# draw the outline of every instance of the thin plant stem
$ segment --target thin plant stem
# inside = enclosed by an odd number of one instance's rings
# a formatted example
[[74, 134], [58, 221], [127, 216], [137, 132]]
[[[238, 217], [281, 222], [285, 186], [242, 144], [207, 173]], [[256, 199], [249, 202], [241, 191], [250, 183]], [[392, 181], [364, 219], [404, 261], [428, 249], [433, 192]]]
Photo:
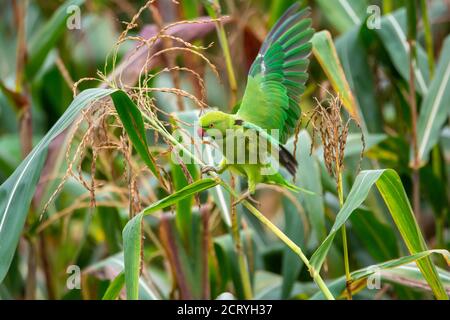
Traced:
[[14, 1], [13, 3], [16, 23], [17, 31], [17, 35], [16, 58], [17, 56], [16, 65], [16, 71], [15, 88], [16, 92], [21, 93], [23, 88], [23, 84], [24, 72], [26, 57], [26, 13], [25, 15], [27, 2], [21, 1]]
[[348, 249], [347, 238], [346, 229], [345, 225], [341, 227], [342, 233], [343, 248], [344, 254], [344, 263], [346, 278], [346, 287], [349, 300], [350, 299], [352, 299], [351, 286], [352, 279], [351, 277], [349, 263], [349, 258]]
[[[221, 21], [216, 21], [216, 27], [218, 38], [220, 44], [224, 55], [228, 77], [229, 84], [231, 92], [230, 105], [230, 109], [233, 108], [236, 103], [237, 97], [237, 83], [232, 61], [231, 56], [228, 40], [226, 34], [225, 29]], [[218, 1], [213, 1], [212, 3], [208, 1], [204, 1], [205, 7], [210, 17], [216, 20], [220, 14], [221, 9]]]
[[55, 287], [55, 283], [54, 283], [52, 266], [49, 257], [48, 253], [47, 240], [45, 236], [45, 233], [41, 233], [38, 237], [39, 245], [39, 249], [42, 266], [43, 272], [45, 277], [46, 283], [47, 296], [49, 300], [55, 300], [56, 298]]
[[235, 105], [236, 101], [237, 91], [237, 84], [234, 70], [232, 62], [231, 57], [229, 46], [224, 27], [222, 21], [216, 21], [217, 26], [219, 35], [219, 40], [221, 44], [225, 59], [228, 76], [231, 93], [231, 98], [230, 103], [231, 109]]
[[[311, 276], [321, 291], [328, 300], [336, 300], [316, 269], [312, 266], [300, 247], [297, 245], [276, 226], [248, 201], [244, 200], [240, 203], [243, 205], [262, 223], [292, 250], [296, 254], [297, 254], [306, 266]], [[193, 154], [180, 143], [159, 123], [146, 114], [142, 113], [143, 117], [147, 119], [152, 125], [156, 127], [161, 134], [165, 136], [165, 138], [179, 148], [194, 161], [198, 164], [203, 166], [207, 165], [203, 161]], [[212, 177], [218, 180], [222, 187], [234, 198], [238, 198], [238, 193], [225, 182], [221, 179], [217, 173], [210, 171], [208, 174]]]
[[[239, 269], [243, 286], [244, 298], [248, 300], [252, 299], [252, 289], [248, 270], [248, 266], [245, 255], [243, 249], [240, 235], [239, 230], [239, 225], [238, 218], [236, 210], [236, 205], [233, 204], [235, 200], [233, 196], [231, 196], [231, 220], [232, 237], [235, 244], [235, 248], [238, 259]], [[234, 177], [232, 175], [231, 184], [231, 188], [235, 188]]]
[[[445, 248], [446, 244], [445, 240], [446, 240], [445, 234], [446, 222], [448, 218], [449, 210], [448, 208], [444, 208], [440, 216], [436, 218], [436, 236], [435, 234], [436, 240], [436, 247], [439, 248]], [[444, 264], [443, 267], [447, 267], [447, 264]]]
[[[20, 99], [16, 100], [19, 113], [19, 133], [22, 156], [24, 158], [32, 151], [32, 139], [33, 135], [32, 124], [31, 104], [28, 98], [28, 89], [25, 83], [25, 68], [27, 55], [26, 24], [28, 1], [19, 1], [12, 2], [13, 7], [17, 32], [16, 57], [16, 68], [15, 93]], [[26, 299], [35, 299], [37, 283], [36, 284], [38, 264], [38, 247], [32, 237], [27, 240], [29, 252], [28, 257], [25, 296]], [[41, 260], [45, 261], [45, 252], [41, 251]], [[31, 210], [28, 220], [34, 216], [34, 212]], [[46, 285], [49, 285], [48, 278], [46, 278]]]
[[393, 1], [394, 0], [383, 0], [383, 14], [388, 14], [392, 12], [394, 8]]
[[[426, 0], [420, 0], [420, 3], [424, 28], [425, 41], [427, 54], [430, 77], [430, 81], [434, 77], [435, 69], [434, 49], [433, 38], [431, 30], [431, 25], [428, 13], [428, 9]], [[432, 152], [432, 163], [433, 171], [436, 176], [442, 176], [442, 163], [440, 154], [440, 150], [439, 143], [433, 147]], [[444, 225], [442, 222], [442, 217], [445, 217], [446, 213], [446, 209], [444, 209], [440, 212], [438, 212], [439, 216], [435, 219], [436, 237], [437, 247], [443, 246], [443, 231]]]
[[[434, 78], [435, 65], [434, 54], [434, 50], [433, 39], [431, 31], [431, 26], [428, 14], [428, 10], [426, 0], [420, 0], [420, 3], [424, 28], [425, 41], [430, 75], [430, 79]], [[432, 162], [433, 172], [437, 175], [435, 176], [440, 176], [442, 171], [441, 168], [441, 159], [440, 154], [439, 145], [433, 146], [432, 155]], [[442, 237], [444, 225], [442, 222], [442, 218], [440, 216], [435, 219], [435, 223], [437, 244], [438, 247], [443, 244]], [[445, 208], [443, 212], [439, 212], [440, 215], [445, 217]]]
[[[345, 223], [341, 228], [342, 234], [343, 249], [344, 259], [344, 264], [346, 279], [346, 285], [347, 297], [350, 301], [352, 298], [351, 285], [352, 281], [349, 264], [349, 258], [347, 238], [346, 229]], [[339, 200], [339, 205], [341, 209], [344, 203], [344, 202], [342, 182], [342, 174], [340, 170], [339, 171], [337, 177], [337, 188]]]
[[413, 171], [412, 175], [413, 187], [413, 203], [414, 211], [420, 226], [422, 222], [420, 206], [420, 179], [419, 170], [420, 162], [418, 149], [417, 132], [417, 107], [415, 83], [414, 69], [416, 65], [416, 36], [417, 32], [416, 27], [417, 20], [416, 15], [415, 1], [407, 1], [408, 31], [408, 44], [410, 49], [409, 66], [409, 85], [410, 103], [412, 123], [412, 136], [411, 136], [413, 152], [413, 160], [412, 167]]
[[[334, 300], [334, 297], [331, 293], [323, 280], [318, 272], [314, 268], [309, 261], [299, 246], [298, 246], [278, 228], [267, 218], [257, 209], [246, 200], [242, 201], [242, 203], [252, 214], [290, 248], [293, 252], [299, 256], [308, 269], [309, 273], [324, 295], [328, 300]], [[233, 190], [229, 190], [229, 186], [225, 184], [221, 185], [230, 193], [234, 192]]]
[[[24, 82], [24, 73], [26, 61], [27, 44], [26, 43], [26, 16], [28, 1], [14, 1], [13, 5], [16, 23], [17, 32], [16, 63], [16, 68], [15, 91], [18, 95], [27, 96], [27, 94]], [[25, 158], [32, 149], [32, 129], [31, 106], [28, 99], [21, 99], [24, 103], [18, 105], [19, 111], [19, 131], [23, 158]]]
[[27, 271], [25, 289], [25, 300], [34, 300], [36, 297], [37, 279], [36, 281], [37, 267], [37, 249], [35, 241], [33, 238], [27, 238], [28, 246], [29, 248], [27, 266]]
[[[441, 248], [445, 247], [444, 236], [445, 224], [448, 208], [443, 207], [438, 213], [435, 218], [435, 229], [436, 247]], [[433, 147], [431, 160], [432, 166], [432, 171], [436, 177], [442, 177], [443, 181], [447, 181], [447, 176], [443, 167], [443, 161], [441, 157], [441, 153], [439, 143]]]
[[202, 294], [204, 300], [209, 299], [210, 295], [209, 273], [208, 256], [208, 252], [210, 240], [209, 229], [209, 207], [201, 214], [203, 226], [202, 245], [202, 268], [203, 272], [202, 277]]
[[425, 41], [428, 61], [429, 68], [430, 74], [430, 79], [433, 78], [435, 69], [434, 52], [433, 39], [431, 31], [431, 26], [429, 18], [427, 5], [426, 0], [420, 0], [420, 3], [424, 28]]

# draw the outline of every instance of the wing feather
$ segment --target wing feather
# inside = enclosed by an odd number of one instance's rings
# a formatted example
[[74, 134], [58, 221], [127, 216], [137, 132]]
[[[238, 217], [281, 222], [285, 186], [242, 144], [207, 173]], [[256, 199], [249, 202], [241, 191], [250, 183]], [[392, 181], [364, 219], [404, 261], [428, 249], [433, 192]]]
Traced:
[[299, 5], [295, 4], [289, 8], [270, 31], [250, 69], [246, 90], [240, 107], [237, 113], [239, 117], [264, 129], [276, 129], [280, 130], [279, 142], [284, 143], [293, 132], [301, 114], [299, 103], [300, 97], [305, 89], [305, 83], [308, 78], [307, 70], [312, 46], [310, 41], [314, 33], [311, 27], [311, 19], [307, 18], [310, 12], [309, 8], [299, 11]]

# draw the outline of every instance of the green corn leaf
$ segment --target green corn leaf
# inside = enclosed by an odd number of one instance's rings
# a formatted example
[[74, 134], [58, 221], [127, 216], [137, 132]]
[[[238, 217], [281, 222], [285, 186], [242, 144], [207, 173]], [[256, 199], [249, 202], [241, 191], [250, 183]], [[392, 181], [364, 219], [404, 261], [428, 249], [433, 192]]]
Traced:
[[180, 299], [200, 299], [205, 298], [209, 288], [208, 269], [207, 261], [204, 260], [208, 253], [208, 248], [204, 246], [205, 233], [204, 224], [205, 215], [195, 211], [192, 216], [192, 220], [189, 225], [192, 231], [189, 238], [189, 243], [183, 243], [179, 230], [176, 226], [176, 217], [169, 213], [163, 215], [160, 221], [159, 229], [160, 233], [160, 238], [166, 251], [166, 254], [171, 257], [169, 262], [174, 273], [176, 272], [177, 286], [180, 290]]
[[338, 38], [335, 42], [336, 48], [346, 76], [350, 86], [351, 90], [355, 93], [356, 101], [364, 119], [371, 121], [366, 121], [368, 132], [381, 132], [383, 124], [379, 105], [378, 104], [375, 90], [376, 86], [371, 67], [368, 61], [368, 54], [360, 38], [359, 27], [355, 27]]
[[[197, 180], [198, 172], [196, 165], [192, 163], [184, 163], [184, 169], [180, 163], [179, 164], [180, 159], [172, 159], [176, 157], [171, 157], [170, 161], [171, 175], [173, 182], [175, 190], [179, 190], [189, 184], [187, 175], [190, 175], [193, 180]], [[191, 225], [192, 207], [194, 198], [193, 196], [185, 199], [179, 202], [176, 207], [176, 217], [178, 230], [182, 233], [182, 237], [185, 241], [191, 232]], [[176, 127], [177, 123], [171, 118], [171, 123]]]
[[367, 14], [366, 9], [367, 11], [368, 4], [366, 0], [339, 0], [335, 1], [323, 0], [315, 0], [320, 7], [322, 12], [325, 16], [329, 23], [336, 28], [339, 32], [343, 33], [347, 31], [356, 25], [360, 25], [364, 20]]
[[74, 12], [68, 9], [72, 6], [80, 7], [84, 2], [84, 0], [69, 0], [62, 5], [53, 15], [48, 22], [45, 23], [36, 33], [30, 41], [30, 44], [28, 48], [28, 59], [26, 67], [26, 74], [28, 78], [33, 78], [42, 66], [49, 52], [55, 45], [59, 39], [67, 29], [66, 24], [67, 20]]
[[[254, 300], [278, 300], [280, 296], [280, 293], [282, 285], [282, 277], [278, 274], [270, 272], [263, 270], [257, 270], [255, 274], [255, 289]], [[310, 297], [316, 293], [316, 287], [314, 283], [308, 282], [294, 282], [291, 297], [294, 297], [294, 299], [304, 299]]]
[[191, 184], [164, 198], [154, 203], [150, 206], [144, 209], [142, 212], [145, 215], [147, 215], [168, 207], [177, 203], [180, 201], [197, 193], [208, 189], [216, 186], [220, 183], [218, 180], [211, 178], [206, 178], [194, 182]]
[[[276, 298], [286, 299], [290, 297], [295, 281], [304, 265], [298, 258], [298, 257], [290, 248], [284, 247], [282, 251], [282, 266], [281, 268], [282, 280], [280, 296]], [[289, 199], [284, 198], [282, 202], [284, 211], [285, 224], [284, 233], [295, 243], [300, 247], [305, 247], [305, 229], [304, 222], [300, 216], [297, 208]]]
[[360, 123], [363, 129], [367, 127], [363, 121], [365, 120], [361, 118], [361, 113], [351, 90], [335, 48], [331, 35], [328, 31], [316, 32], [312, 39], [313, 49], [313, 53], [321, 66], [332, 86], [341, 99], [344, 106], [351, 116]]
[[125, 281], [126, 285], [127, 299], [134, 300], [138, 299], [139, 289], [139, 279], [142, 244], [142, 220], [144, 216], [178, 203], [180, 201], [197, 193], [208, 189], [214, 187], [218, 184], [217, 180], [210, 178], [199, 180], [160, 200], [145, 209], [128, 222], [123, 231], [124, 254], [125, 270]]
[[[326, 236], [325, 221], [325, 212], [322, 195], [323, 194], [323, 190], [320, 178], [320, 169], [315, 156], [310, 156], [311, 138], [306, 130], [302, 130], [299, 135], [296, 153], [296, 158], [300, 166], [298, 169], [295, 179], [296, 185], [306, 190], [312, 191], [315, 195], [306, 194], [302, 192], [297, 194], [300, 201], [303, 205], [311, 225], [312, 233], [312, 238], [317, 244], [324, 240]], [[288, 150], [293, 151], [293, 139], [287, 143]]]
[[13, 173], [0, 187], [0, 282], [2, 281], [8, 269], [12, 259], [26, 219], [27, 215], [47, 154], [49, 143], [72, 124], [81, 111], [95, 101], [110, 95], [115, 90], [107, 89], [90, 89], [82, 92], [75, 98], [66, 111], [50, 130], [22, 162]]
[[[177, 224], [178, 228], [183, 234], [183, 239], [186, 239], [189, 234], [191, 219], [192, 212], [192, 208], [194, 197], [192, 196], [181, 201], [177, 204], [176, 209]], [[180, 164], [171, 161], [170, 164], [172, 180], [173, 180], [175, 190], [179, 190], [184, 187], [188, 185], [188, 182], [183, 169], [182, 169]], [[196, 179], [196, 173], [197, 173], [195, 165], [191, 164], [186, 164], [186, 168], [189, 173], [193, 179]]]
[[120, 272], [111, 282], [102, 298], [102, 300], [116, 300], [118, 297], [125, 283], [125, 276], [123, 272]]
[[450, 100], [450, 37], [446, 37], [439, 62], [437, 67], [435, 76], [431, 83], [429, 92], [425, 97], [422, 103], [418, 123], [418, 131], [419, 159], [423, 162], [427, 161], [428, 157], [428, 154], [434, 145], [438, 142], [442, 126], [447, 120], [450, 110], [448, 103]]
[[296, 0], [273, 0], [271, 1], [270, 2], [270, 7], [268, 8], [269, 12], [269, 17], [268, 26], [271, 28], [278, 20], [283, 14]]
[[139, 281], [142, 246], [142, 224], [143, 214], [139, 214], [128, 222], [123, 231], [124, 263], [126, 291], [127, 299], [132, 300], [137, 300], [139, 297]]
[[[377, 34], [388, 54], [393, 64], [404, 80], [409, 81], [409, 46], [407, 42], [407, 18], [405, 9], [401, 9], [392, 14], [384, 16], [381, 20], [381, 28], [372, 30]], [[415, 81], [417, 92], [424, 96], [428, 91], [429, 75], [427, 59], [426, 53], [419, 43], [416, 44], [417, 54], [417, 63], [413, 64]]]
[[407, 38], [410, 40], [416, 40], [417, 36], [417, 16], [416, 7], [417, 5], [416, 0], [411, 0], [406, 2], [407, 12]]
[[[367, 278], [376, 273], [380, 276], [381, 279], [393, 281], [398, 283], [421, 288], [426, 287], [430, 288], [424, 279], [420, 270], [408, 264], [415, 262], [417, 264], [425, 259], [429, 260], [431, 254], [440, 254], [448, 261], [450, 257], [448, 250], [428, 250], [393, 260], [386, 261], [378, 264], [369, 266], [351, 273], [351, 275], [353, 282], [352, 286], [360, 290], [362, 286], [360, 284], [366, 285]], [[345, 277], [341, 277], [329, 283], [329, 287], [334, 296], [338, 297], [342, 295], [346, 287], [346, 281]], [[438, 269], [435, 274], [448, 292], [450, 289], [450, 280], [448, 272]], [[313, 299], [323, 299], [324, 297], [320, 291], [310, 298]]]
[[[348, 196], [343, 206], [336, 217], [335, 222], [329, 234], [325, 240], [314, 253], [310, 260], [312, 266], [319, 271], [336, 234], [345, 223], [353, 212], [360, 206], [367, 197], [371, 187], [375, 184], [380, 192], [403, 239], [410, 253], [415, 254], [423, 251], [427, 251], [427, 246], [416, 221], [408, 199], [398, 174], [393, 169], [387, 169], [383, 170], [371, 170], [363, 171], [358, 175]], [[447, 295], [437, 275], [436, 270], [430, 258], [426, 257], [416, 263], [438, 299], [448, 299]]]
[[399, 252], [397, 244], [397, 239], [395, 234], [390, 225], [384, 223], [371, 211], [363, 209], [357, 209], [354, 214], [352, 214], [350, 218], [352, 230], [363, 244], [371, 256], [377, 261], [383, 261], [395, 258], [399, 256]]
[[[391, 269], [385, 269], [380, 272], [381, 278], [387, 281], [410, 287], [414, 288], [421, 289], [431, 290], [427, 283], [423, 277], [421, 272], [414, 263], [404, 265]], [[450, 293], [450, 273], [447, 271], [437, 267], [437, 271], [447, 293]]]
[[[22, 159], [21, 156], [21, 150], [20, 137], [15, 134], [3, 134], [0, 138], [0, 164], [1, 174], [0, 179], [5, 180], [9, 175], [13, 173], [15, 168], [19, 165]], [[33, 140], [33, 145], [37, 144]]]
[[[189, 226], [192, 230], [190, 238], [189, 246], [187, 250], [187, 256], [193, 275], [193, 282], [191, 286], [191, 290], [194, 294], [194, 299], [202, 299], [209, 298], [208, 293], [210, 290], [210, 277], [208, 260], [209, 248], [208, 246], [210, 237], [206, 222], [209, 220], [209, 213], [202, 210], [199, 212], [194, 212], [192, 216], [192, 222]], [[204, 240], [208, 238], [208, 241]]]
[[121, 234], [122, 226], [120, 216], [117, 208], [110, 207], [106, 207], [99, 206], [97, 209], [97, 215], [105, 237], [105, 241], [108, 248], [108, 252], [111, 254], [121, 251]]
[[[244, 299], [245, 295], [242, 277], [239, 266], [239, 258], [236, 252], [236, 246], [230, 234], [214, 238], [214, 248], [217, 258], [219, 266], [219, 270], [218, 270], [222, 285], [223, 286], [217, 290], [221, 291], [225, 290], [228, 280], [232, 282], [235, 290], [235, 294], [238, 299]], [[257, 260], [254, 240], [254, 233], [250, 230], [246, 231], [241, 231], [240, 236], [241, 238], [242, 248], [248, 260], [249, 265], [255, 266]], [[249, 270], [251, 279], [250, 280], [253, 284], [254, 270]]]
[[198, 17], [199, 5], [198, 7], [199, 2], [196, 0], [185, 0], [180, 3], [182, 7], [182, 11], [185, 19], [192, 20]]
[[134, 147], [147, 166], [157, 178], [161, 178], [159, 172], [156, 168], [155, 161], [149, 151], [146, 138], [146, 132], [142, 116], [140, 111], [136, 105], [125, 92], [121, 90], [116, 90], [111, 96], [118, 114], [125, 129]]
[[[124, 256], [123, 251], [114, 255], [108, 257], [89, 266], [84, 272], [87, 274], [91, 274], [95, 275], [98, 273], [104, 275], [106, 271], [111, 272], [118, 275], [111, 281], [117, 280], [115, 285], [116, 289], [120, 284], [120, 282], [117, 278], [120, 274], [124, 274]], [[155, 300], [159, 299], [159, 294], [152, 288], [148, 285], [146, 280], [142, 276], [138, 282], [139, 299], [144, 300]], [[151, 268], [149, 271], [147, 272], [152, 272]], [[112, 283], [111, 283], [109, 287], [112, 287]], [[109, 292], [114, 294], [114, 291]], [[123, 288], [124, 283], [121, 287]], [[105, 299], [105, 296], [102, 298]], [[110, 295], [113, 296], [113, 294]]]

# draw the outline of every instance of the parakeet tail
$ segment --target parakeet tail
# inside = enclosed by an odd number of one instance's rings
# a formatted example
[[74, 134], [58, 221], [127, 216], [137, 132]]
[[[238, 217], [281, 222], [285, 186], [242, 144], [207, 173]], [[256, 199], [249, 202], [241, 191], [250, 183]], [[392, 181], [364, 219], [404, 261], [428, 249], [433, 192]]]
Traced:
[[276, 173], [276, 174], [270, 176], [266, 176], [266, 178], [263, 182], [265, 183], [278, 185], [286, 188], [296, 193], [301, 192], [311, 195], [316, 195], [314, 192], [301, 188], [287, 181], [280, 173]]
[[315, 195], [317, 194], [313, 192], [303, 188], [301, 188], [293, 184], [292, 184], [285, 180], [283, 184], [283, 186], [292, 191], [297, 193], [301, 192], [305, 193], [309, 195]]
[[280, 144], [280, 148], [279, 159], [280, 164], [285, 167], [292, 176], [295, 176], [298, 164], [297, 160], [295, 158], [285, 147]]

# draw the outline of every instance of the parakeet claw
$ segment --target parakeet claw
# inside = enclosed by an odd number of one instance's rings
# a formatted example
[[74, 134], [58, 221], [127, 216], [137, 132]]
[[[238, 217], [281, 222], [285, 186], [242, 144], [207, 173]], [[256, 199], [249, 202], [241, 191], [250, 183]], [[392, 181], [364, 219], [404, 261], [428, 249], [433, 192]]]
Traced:
[[257, 207], [260, 207], [261, 205], [261, 203], [257, 200], [254, 198], [249, 194], [247, 197], [247, 199], [254, 203]]
[[213, 172], [218, 173], [218, 171], [215, 167], [211, 166], [203, 166], [201, 170], [202, 175], [203, 174], [207, 174], [212, 171]]
[[247, 199], [254, 203], [257, 207], [260, 207], [261, 205], [261, 203], [252, 197], [250, 192], [248, 191], [242, 195], [235, 201], [232, 204], [232, 206], [235, 206], [244, 200]]

